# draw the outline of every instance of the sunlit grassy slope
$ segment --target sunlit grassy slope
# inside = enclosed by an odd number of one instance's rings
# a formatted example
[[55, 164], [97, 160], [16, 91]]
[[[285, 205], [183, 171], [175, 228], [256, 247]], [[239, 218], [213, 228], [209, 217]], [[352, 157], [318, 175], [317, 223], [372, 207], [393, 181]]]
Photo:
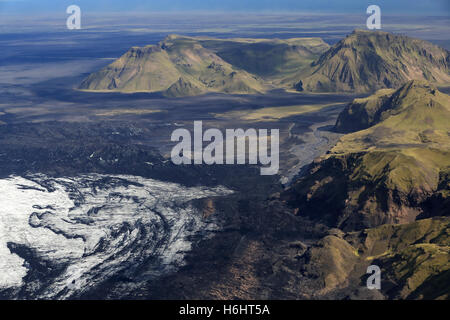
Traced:
[[81, 83], [80, 89], [91, 91], [150, 92], [161, 92], [168, 97], [191, 96], [209, 92], [219, 92], [237, 94], [259, 93], [273, 87], [275, 81], [278, 86], [282, 79], [288, 76], [297, 74], [303, 70], [309, 68], [310, 63], [322, 53], [328, 49], [328, 45], [318, 38], [279, 40], [232, 39], [224, 40], [200, 37], [196, 38], [172, 35], [157, 45], [142, 47], [134, 47], [113, 63], [99, 71], [92, 74]]
[[144, 110], [146, 109], [116, 109], [114, 110], [106, 111], [102, 111], [95, 114], [97, 116], [102, 116], [109, 117], [123, 115], [127, 114], [136, 115], [142, 115], [156, 113], [163, 112], [160, 110], [150, 109]]
[[347, 106], [340, 115], [336, 125], [337, 131], [348, 132], [365, 129], [343, 137], [338, 145], [332, 151], [336, 153], [347, 152], [357, 152], [373, 148], [382, 149], [394, 149], [398, 147], [424, 147], [445, 150], [450, 149], [450, 140], [449, 136], [450, 124], [450, 99], [448, 95], [442, 93], [434, 87], [423, 81], [411, 81], [395, 91], [383, 90], [365, 99], [357, 99]]
[[224, 113], [218, 114], [214, 114], [215, 117], [224, 119], [228, 119], [250, 121], [275, 121], [280, 119], [312, 112], [315, 112], [334, 105], [336, 104], [326, 104], [318, 105], [299, 105], [293, 106], [271, 107], [256, 109], [246, 110], [232, 111]]
[[382, 91], [366, 99], [358, 99], [345, 108], [339, 118], [336, 127], [342, 131], [351, 131], [357, 128], [371, 126], [366, 129], [345, 135], [331, 151], [316, 161], [311, 168], [310, 174], [299, 180], [288, 193], [290, 201], [305, 214], [314, 216], [336, 226], [346, 229], [357, 229], [363, 227], [371, 227], [386, 223], [403, 223], [413, 221], [420, 215], [448, 215], [449, 178], [450, 172], [450, 97], [440, 92], [434, 87], [423, 81], [411, 81], [395, 91]]
[[409, 81], [397, 90], [381, 90], [369, 97], [355, 100], [348, 105], [340, 115], [336, 125], [338, 131], [350, 133], [342, 137], [336, 146], [328, 153], [317, 159], [308, 169], [306, 175], [300, 178], [282, 194], [281, 198], [295, 208], [295, 213], [340, 229], [330, 229], [329, 234], [309, 248], [305, 256], [304, 274], [312, 277], [318, 297], [328, 296], [334, 298], [348, 297], [350, 292], [364, 288], [367, 277], [366, 270], [369, 265], [375, 265], [381, 268], [381, 289], [377, 292], [378, 298], [399, 299], [448, 299], [450, 294], [450, 183], [450, 97], [440, 92], [426, 81]]
[[330, 152], [336, 156], [359, 153], [364, 153], [352, 176], [354, 180], [367, 179], [382, 180], [388, 187], [408, 194], [419, 188], [423, 191], [431, 192], [437, 189], [440, 175], [444, 172], [448, 172], [450, 167], [450, 97], [440, 92], [432, 86], [422, 81], [411, 81], [396, 91], [386, 95], [377, 94], [363, 101], [357, 100], [346, 108], [338, 120], [337, 128], [354, 127], [359, 122], [352, 114], [367, 115], [359, 118], [364, 127], [367, 118], [371, 127], [342, 137], [338, 144]]
[[212, 51], [201, 46], [196, 40], [175, 36], [169, 36], [159, 45], [143, 47], [134, 47], [113, 63], [96, 73], [92, 74], [82, 82], [80, 89], [91, 90], [105, 90], [127, 92], [163, 92], [168, 96], [184, 96], [195, 95], [205, 92], [248, 93], [255, 93], [264, 91], [264, 86], [252, 75], [244, 71], [236, 69], [216, 55]]
[[110, 65], [97, 72], [92, 74], [81, 83], [80, 89], [92, 91], [149, 92], [163, 92], [167, 97], [190, 96], [211, 92], [219, 92], [237, 94], [257, 93], [276, 88], [314, 92], [371, 92], [383, 88], [398, 88], [407, 81], [413, 79], [426, 80], [432, 83], [446, 86], [450, 85], [449, 51], [425, 41], [388, 33], [356, 30], [331, 48], [319, 38], [267, 39], [247, 39], [243, 38], [223, 39], [171, 35], [157, 45], [142, 47], [134, 47]]
[[450, 278], [450, 218], [444, 217], [431, 219], [427, 219], [403, 225], [386, 225], [362, 231], [330, 235], [321, 240], [308, 251], [309, 261], [307, 270], [314, 274], [319, 274], [323, 280], [319, 293], [323, 294], [347, 286], [365, 286], [366, 270], [369, 265], [375, 264], [381, 268], [381, 292], [389, 299], [449, 299], [450, 289], [448, 285]]

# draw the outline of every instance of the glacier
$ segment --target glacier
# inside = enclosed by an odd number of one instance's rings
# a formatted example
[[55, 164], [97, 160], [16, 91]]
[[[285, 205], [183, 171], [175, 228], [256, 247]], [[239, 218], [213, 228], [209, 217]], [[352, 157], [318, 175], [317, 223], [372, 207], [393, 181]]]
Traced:
[[[128, 175], [85, 174], [73, 177], [50, 178], [42, 173], [23, 176], [11, 176], [0, 180], [0, 295], [10, 298], [63, 299], [79, 296], [117, 274], [138, 281], [150, 279], [175, 271], [184, 264], [185, 253], [192, 249], [192, 239], [210, 237], [219, 229], [219, 223], [214, 216], [203, 218], [201, 212], [190, 202], [195, 199], [230, 195], [234, 192], [224, 187], [186, 187], [178, 184]], [[36, 268], [38, 276], [31, 275]]]

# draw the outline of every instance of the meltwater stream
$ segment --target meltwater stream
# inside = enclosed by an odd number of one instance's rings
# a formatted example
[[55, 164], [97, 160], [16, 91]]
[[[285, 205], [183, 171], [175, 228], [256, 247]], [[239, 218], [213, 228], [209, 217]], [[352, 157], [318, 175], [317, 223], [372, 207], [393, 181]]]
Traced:
[[194, 236], [207, 237], [219, 227], [213, 218], [203, 219], [197, 209], [190, 204], [190, 200], [208, 197], [228, 195], [231, 191], [223, 187], [210, 188], [196, 187], [188, 188], [177, 184], [158, 181], [135, 176], [90, 174], [63, 178], [51, 178], [44, 175], [34, 175], [25, 177], [13, 176], [0, 180], [0, 297], [15, 298], [55, 298], [62, 299], [81, 294], [119, 273], [123, 276], [132, 278], [137, 275], [149, 279], [175, 270], [183, 265], [185, 253], [190, 250]]

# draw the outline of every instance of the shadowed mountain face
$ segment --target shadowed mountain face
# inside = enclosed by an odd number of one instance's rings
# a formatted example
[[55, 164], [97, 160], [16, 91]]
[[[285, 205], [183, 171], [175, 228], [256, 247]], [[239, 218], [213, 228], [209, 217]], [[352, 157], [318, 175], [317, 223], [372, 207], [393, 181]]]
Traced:
[[[403, 225], [386, 225], [357, 232], [344, 233], [335, 229], [307, 250], [300, 260], [305, 273], [313, 277], [305, 282], [315, 289], [314, 293], [316, 297], [328, 296], [335, 299], [356, 296], [367, 279], [366, 269], [370, 265], [378, 265], [382, 270], [381, 293], [390, 299], [448, 299], [449, 295], [448, 287], [450, 262], [448, 258], [450, 253], [448, 245], [449, 237], [450, 217], [431, 218]], [[371, 298], [381, 298], [376, 296]]]
[[450, 84], [449, 66], [450, 58], [448, 51], [425, 41], [378, 31], [376, 32], [357, 30], [331, 48], [312, 64], [313, 70], [312, 74], [300, 79], [296, 87], [300, 90], [319, 92], [334, 92], [338, 91], [359, 92], [369, 92], [383, 88], [397, 88], [408, 80], [418, 79], [440, 84]]
[[357, 30], [331, 48], [319, 38], [302, 38], [283, 40], [253, 39], [231, 39], [225, 40], [201, 37], [169, 36], [157, 46], [134, 47], [112, 64], [97, 72], [92, 74], [81, 83], [79, 89], [97, 91], [146, 92], [160, 92], [169, 97], [193, 96], [211, 92], [218, 92], [234, 94], [247, 94], [260, 93], [271, 88], [297, 89], [299, 91], [322, 92], [371, 92], [383, 88], [397, 88], [409, 80], [416, 79], [426, 80], [435, 84], [446, 85], [450, 84], [449, 65], [449, 52], [425, 41], [379, 31], [375, 32]]
[[419, 216], [445, 215], [449, 212], [441, 212], [448, 200], [449, 191], [448, 182], [450, 163], [450, 98], [425, 82], [411, 81], [395, 91], [383, 91], [365, 99], [357, 99], [344, 110], [336, 124], [337, 130], [346, 131], [367, 127], [369, 128], [343, 136], [331, 151], [311, 165], [309, 174], [297, 181], [285, 194], [285, 199], [297, 208], [298, 214], [308, 216], [345, 230], [352, 230], [376, 226], [388, 223], [404, 223], [413, 221]]
[[230, 39], [226, 40], [218, 39], [198, 39], [203, 46], [212, 50], [223, 59], [234, 66], [244, 70], [257, 76], [278, 83], [285, 81], [296, 76], [309, 69], [312, 62], [329, 49], [329, 45], [319, 38], [294, 38], [285, 40], [275, 39]]

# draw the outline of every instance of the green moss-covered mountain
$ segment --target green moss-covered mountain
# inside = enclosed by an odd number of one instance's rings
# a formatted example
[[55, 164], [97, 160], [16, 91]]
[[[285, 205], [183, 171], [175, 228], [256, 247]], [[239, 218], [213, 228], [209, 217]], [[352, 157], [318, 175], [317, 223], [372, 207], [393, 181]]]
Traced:
[[321, 38], [295, 38], [282, 40], [278, 39], [219, 39], [199, 38], [199, 42], [205, 47], [212, 50], [223, 59], [234, 66], [257, 76], [273, 86], [291, 88], [293, 81], [301, 75], [309, 72], [311, 65], [319, 56], [330, 48]]
[[[450, 288], [448, 284], [450, 280], [450, 217], [438, 217], [423, 220], [403, 225], [386, 225], [356, 232], [344, 233], [339, 231], [331, 230], [329, 234], [309, 248], [301, 258], [303, 263], [302, 273], [313, 279], [310, 286], [316, 289], [312, 294], [317, 297], [345, 298], [357, 293], [360, 298], [365, 297], [371, 299], [377, 298], [400, 299], [448, 299], [450, 295]], [[367, 277], [366, 271], [369, 265], [378, 265], [381, 270], [381, 291], [365, 289]]]
[[88, 76], [78, 87], [83, 90], [133, 92], [162, 92], [169, 97], [192, 96], [212, 92], [239, 94], [261, 93], [272, 88], [296, 89], [300, 91], [323, 92], [371, 92], [381, 88], [397, 88], [405, 82], [414, 79], [425, 80], [440, 85], [450, 85], [449, 64], [450, 58], [448, 51], [425, 41], [383, 32], [361, 31], [357, 30], [331, 48], [319, 38], [297, 38], [284, 40], [274, 39], [218, 39], [203, 37], [190, 37], [171, 35], [157, 45], [142, 47], [134, 47], [113, 63], [99, 71]]
[[157, 45], [142, 47], [134, 47], [113, 63], [99, 71], [88, 76], [81, 84], [79, 88], [83, 90], [103, 91], [138, 92], [161, 92], [170, 97], [191, 96], [209, 92], [219, 92], [237, 94], [261, 93], [265, 91], [270, 83], [262, 80], [260, 76], [269, 76], [277, 80], [284, 75], [294, 74], [308, 65], [329, 47], [320, 39], [264, 40], [241, 39], [221, 40], [209, 38], [195, 38], [172, 35]]
[[113, 63], [98, 72], [92, 74], [81, 83], [80, 89], [99, 91], [144, 92], [165, 92], [170, 96], [184, 96], [195, 95], [205, 92], [248, 93], [262, 92], [264, 87], [256, 77], [242, 70], [238, 70], [211, 51], [205, 48], [194, 39], [184, 37], [170, 36], [158, 45], [142, 47], [134, 47]]
[[[312, 163], [304, 176], [295, 181], [291, 187], [282, 193], [280, 199], [291, 206], [297, 216], [304, 217], [329, 226], [328, 234], [303, 251], [292, 271], [296, 276], [289, 280], [301, 278], [302, 288], [306, 298], [357, 299], [449, 299], [450, 259], [450, 98], [425, 81], [408, 81], [397, 90], [383, 89], [366, 98], [353, 100], [340, 114], [335, 127], [338, 131], [347, 133], [329, 152]], [[381, 267], [381, 290], [366, 290], [367, 268], [370, 264]]]
[[450, 85], [450, 55], [448, 51], [426, 41], [380, 31], [371, 31], [355, 30], [352, 34], [340, 41], [326, 52], [318, 59], [312, 63], [310, 74], [299, 78], [296, 87], [299, 91], [328, 92], [371, 92], [383, 88], [397, 88], [409, 80], [424, 80], [441, 85]]
[[345, 135], [329, 153], [316, 160], [309, 168], [309, 173], [294, 183], [285, 193], [283, 198], [296, 208], [299, 215], [304, 215], [323, 222], [330, 226], [348, 230], [354, 230], [378, 226], [384, 224], [408, 223], [422, 217], [449, 215], [450, 137], [450, 97], [440, 92], [434, 87], [423, 81], [410, 81], [397, 90], [383, 91], [364, 99], [357, 99], [347, 106], [338, 119], [336, 128], [341, 131], [361, 130]]

